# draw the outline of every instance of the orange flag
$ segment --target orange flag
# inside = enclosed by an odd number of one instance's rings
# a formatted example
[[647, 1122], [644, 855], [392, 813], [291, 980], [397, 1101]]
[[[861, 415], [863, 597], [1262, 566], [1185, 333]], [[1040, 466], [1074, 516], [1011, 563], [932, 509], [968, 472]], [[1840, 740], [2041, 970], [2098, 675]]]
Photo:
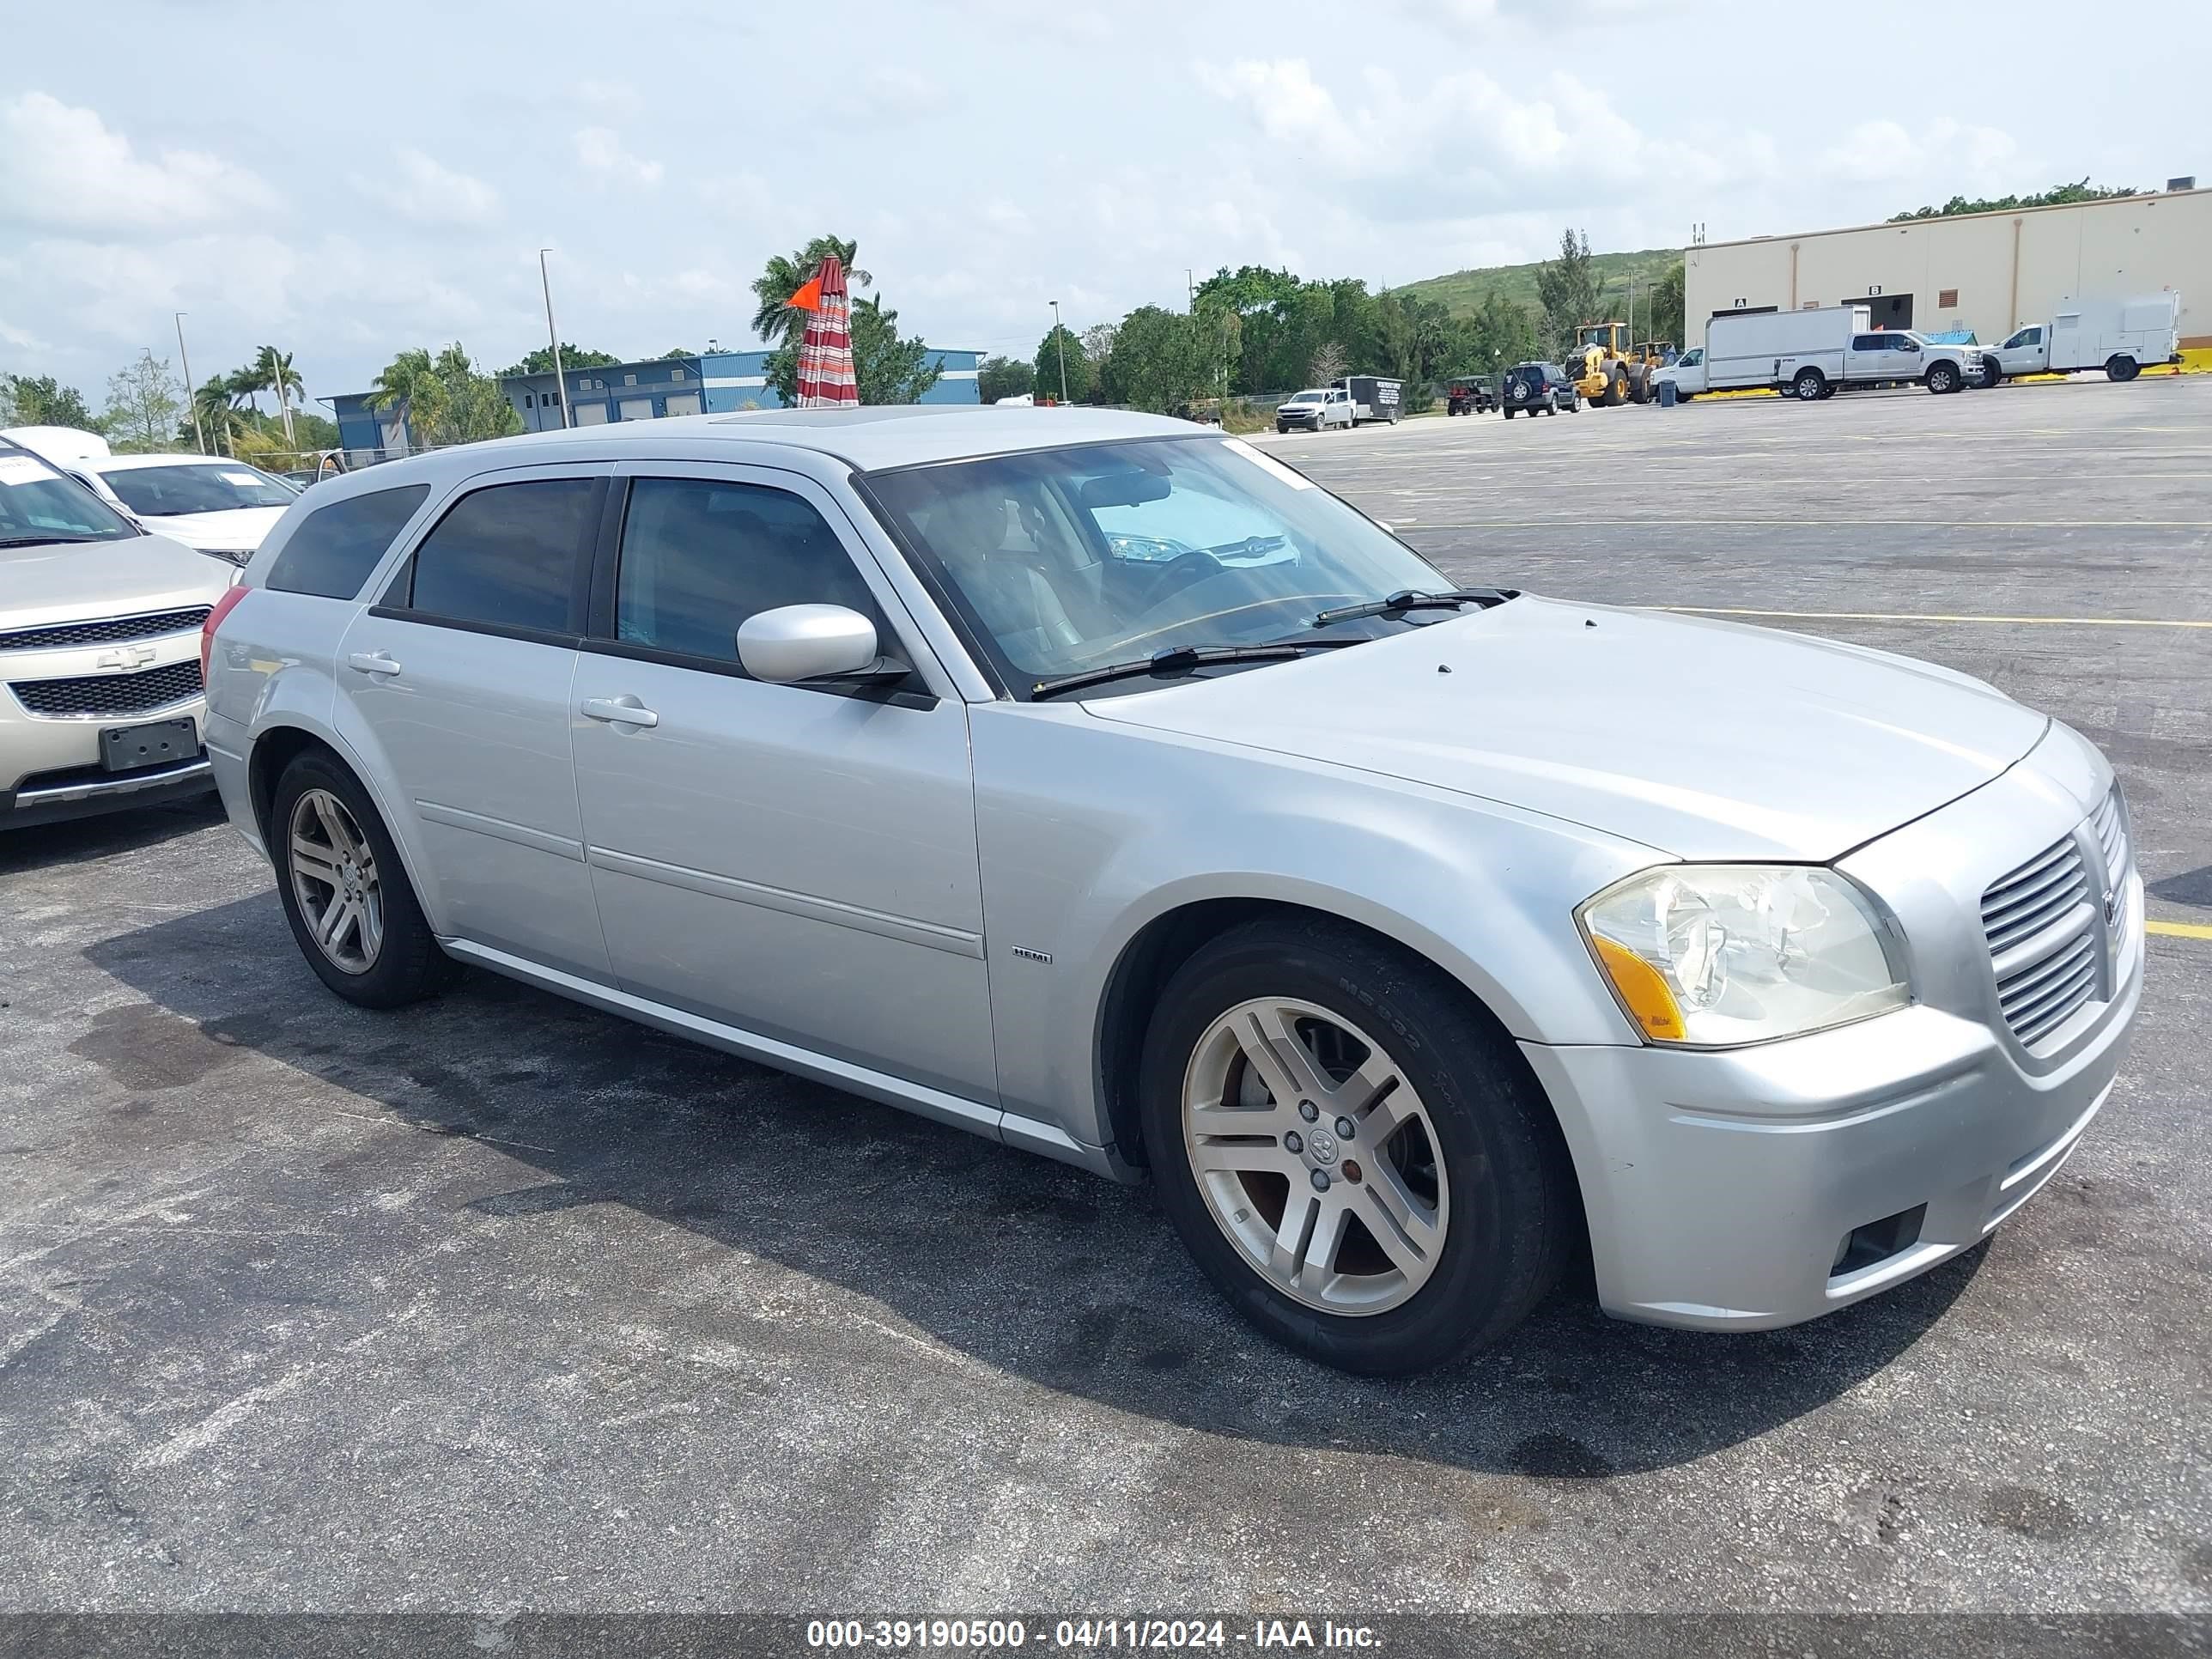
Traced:
[[819, 309], [822, 295], [821, 279], [817, 276], [805, 283], [790, 297], [787, 303], [788, 308], [812, 311]]

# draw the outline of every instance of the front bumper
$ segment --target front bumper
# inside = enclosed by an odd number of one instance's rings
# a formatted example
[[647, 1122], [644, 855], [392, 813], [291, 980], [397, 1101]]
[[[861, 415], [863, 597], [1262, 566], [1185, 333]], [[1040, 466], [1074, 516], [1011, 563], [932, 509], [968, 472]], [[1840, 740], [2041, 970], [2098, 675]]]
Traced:
[[[113, 647], [93, 646], [9, 653], [0, 658], [0, 830], [76, 818], [204, 793], [215, 786], [205, 753], [187, 762], [134, 772], [107, 773], [101, 767], [100, 733], [104, 728], [190, 717], [204, 733], [206, 703], [199, 692], [147, 707], [101, 714], [34, 714], [12, 689], [15, 684], [98, 677], [114, 671], [101, 660]], [[131, 641], [149, 654], [131, 669], [142, 673], [197, 659], [199, 637], [197, 629]]]
[[[2143, 891], [2131, 866], [2121, 884], [2118, 921], [2103, 948], [2104, 991], [2047, 1036], [2024, 1047], [2004, 1024], [1978, 912], [1986, 883], [2052, 839], [2054, 780], [2008, 777], [1843, 861], [1899, 915], [1915, 956], [1917, 1003], [1905, 1010], [1810, 1036], [1730, 1051], [1521, 1045], [1559, 1112], [1583, 1193], [1601, 1306], [1618, 1317], [1715, 1330], [1771, 1328], [1816, 1317], [1896, 1285], [1979, 1243], [2057, 1173], [2107, 1098], [2126, 1051], [2143, 983]], [[2078, 780], [2069, 780], [2063, 810], [2084, 813]]]

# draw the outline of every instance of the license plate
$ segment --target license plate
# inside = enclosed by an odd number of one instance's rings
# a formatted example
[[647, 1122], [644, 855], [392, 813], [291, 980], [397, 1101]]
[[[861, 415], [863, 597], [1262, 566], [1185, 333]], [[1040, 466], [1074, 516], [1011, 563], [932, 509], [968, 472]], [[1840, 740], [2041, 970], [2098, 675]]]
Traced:
[[123, 772], [158, 766], [197, 757], [200, 749], [194, 721], [188, 717], [125, 726], [104, 728], [100, 733], [100, 757], [103, 769], [110, 772]]

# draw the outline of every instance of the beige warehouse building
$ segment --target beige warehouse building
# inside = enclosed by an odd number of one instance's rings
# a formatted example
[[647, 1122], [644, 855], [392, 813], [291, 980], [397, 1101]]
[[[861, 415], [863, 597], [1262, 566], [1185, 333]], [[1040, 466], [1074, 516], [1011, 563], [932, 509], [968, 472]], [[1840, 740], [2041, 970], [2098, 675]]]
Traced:
[[2212, 349], [2212, 189], [2188, 189], [2111, 200], [1954, 216], [1694, 246], [1686, 250], [1686, 324], [1692, 343], [1701, 337], [1705, 319], [1724, 312], [1866, 303], [1876, 325], [1933, 332], [1970, 327], [1984, 344], [2000, 341], [2019, 326], [2049, 319], [2064, 300], [2123, 297], [2174, 289], [2181, 295], [2180, 331], [2184, 349]]

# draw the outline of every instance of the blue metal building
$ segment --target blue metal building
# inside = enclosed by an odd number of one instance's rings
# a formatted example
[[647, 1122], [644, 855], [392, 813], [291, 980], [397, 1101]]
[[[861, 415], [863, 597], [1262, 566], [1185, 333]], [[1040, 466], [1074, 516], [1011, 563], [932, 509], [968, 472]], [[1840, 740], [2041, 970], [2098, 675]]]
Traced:
[[[781, 406], [781, 399], [766, 377], [768, 349], [716, 353], [564, 371], [572, 422], [578, 426]], [[338, 395], [331, 401], [342, 445], [355, 465], [404, 453], [412, 441], [398, 420], [368, 406], [367, 392]], [[980, 401], [978, 378], [981, 351], [931, 347], [940, 377], [921, 400], [923, 404], [975, 404]], [[550, 374], [501, 378], [502, 388], [529, 432], [559, 428], [562, 423], [555, 377]]]

